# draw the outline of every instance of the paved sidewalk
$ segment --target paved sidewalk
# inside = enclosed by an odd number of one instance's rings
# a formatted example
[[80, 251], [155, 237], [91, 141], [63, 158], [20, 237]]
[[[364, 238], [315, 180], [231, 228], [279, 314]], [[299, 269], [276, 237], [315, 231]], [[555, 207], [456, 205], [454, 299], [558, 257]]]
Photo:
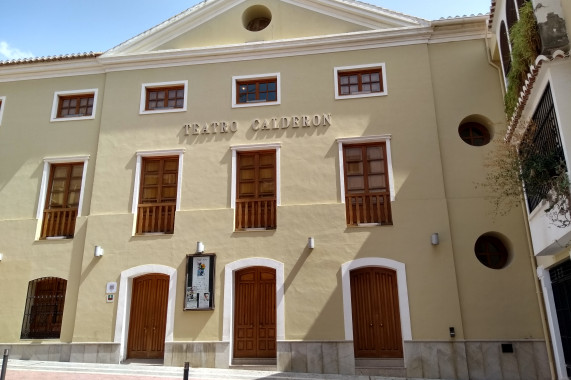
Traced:
[[[9, 359], [7, 369], [6, 380], [137, 380], [146, 380], [183, 379], [183, 368], [158, 365], [124, 364], [103, 364], [37, 361], [29, 360], [15, 360]], [[396, 378], [373, 376], [352, 376], [297, 373], [288, 373], [268, 371], [237, 370], [231, 369], [190, 368], [188, 380], [253, 380], [257, 379], [288, 380], [405, 380], [401, 378]]]

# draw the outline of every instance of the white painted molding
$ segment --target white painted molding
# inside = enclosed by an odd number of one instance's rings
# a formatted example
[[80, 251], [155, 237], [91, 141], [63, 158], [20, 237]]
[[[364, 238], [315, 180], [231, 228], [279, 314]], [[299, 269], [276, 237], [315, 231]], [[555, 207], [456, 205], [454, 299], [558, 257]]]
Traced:
[[128, 335], [132, 286], [132, 279], [146, 274], [158, 273], [170, 276], [169, 285], [165, 338], [165, 342], [173, 342], [174, 320], [176, 295], [177, 273], [176, 269], [167, 266], [156, 264], [142, 265], [125, 270], [121, 272], [117, 305], [116, 323], [114, 337], [114, 343], [120, 343], [120, 353], [119, 358], [120, 362], [126, 359], [126, 347]]
[[276, 205], [279, 206], [281, 205], [281, 155], [281, 143], [269, 143], [267, 144], [259, 144], [239, 145], [231, 147], [232, 156], [231, 160], [232, 162], [231, 177], [231, 208], [235, 209], [236, 200], [237, 172], [237, 152], [242, 151], [269, 150], [276, 150]]
[[[334, 67], [334, 96], [336, 100], [351, 99], [357, 98], [387, 96], [388, 94], [386, 74], [386, 67], [385, 63], [374, 63], [372, 64], [367, 64], [348, 66]], [[360, 94], [341, 95], [339, 92], [339, 73], [354, 71], [365, 70], [367, 69], [381, 69], [381, 80], [383, 91], [378, 92], [358, 93]]]
[[[83, 120], [87, 120], [94, 119], [96, 114], [97, 106], [98, 92], [98, 88], [92, 89], [71, 90], [63, 91], [56, 91], [54, 94], [51, 113], [50, 122], [71, 121]], [[93, 104], [92, 111], [91, 115], [85, 116], [81, 116], [59, 117], [57, 116], [60, 97], [62, 96], [81, 95], [88, 95], [93, 93]]]
[[176, 156], [179, 156], [179, 161], [177, 185], [177, 192], [176, 211], [180, 210], [182, 190], [183, 156], [185, 152], [185, 149], [171, 149], [169, 150], [139, 151], [136, 154], [136, 163], [133, 195], [132, 214], [136, 215], [138, 207], [140, 184], [141, 179], [142, 161], [142, 157]]
[[[281, 79], [279, 71], [278, 73], [272, 73], [252, 75], [234, 76], [232, 78], [232, 90], [231, 92], [232, 98], [231, 102], [232, 108], [236, 108], [253, 107], [264, 106], [281, 105]], [[257, 80], [276, 79], [276, 101], [266, 101], [246, 103], [237, 103], [237, 95], [238, 93], [237, 82], [242, 81], [253, 80]]]
[[[139, 114], [153, 114], [162, 113], [179, 112], [183, 112], [187, 110], [188, 95], [188, 80], [183, 80], [179, 81], [160, 82], [152, 83], [143, 83], [141, 87], [140, 103], [140, 107]], [[184, 89], [183, 88], [184, 93], [183, 108], [166, 108], [150, 110], [146, 110], [146, 95], [147, 89], [166, 87], [181, 86], [179, 85], [183, 85]]]
[[342, 280], [343, 303], [345, 340], [349, 341], [353, 341], [353, 328], [351, 299], [350, 276], [350, 271], [356, 269], [364, 267], [381, 267], [395, 270], [397, 274], [397, 281], [402, 337], [403, 341], [408, 341], [412, 340], [410, 312], [407, 282], [405, 264], [390, 259], [370, 257], [358, 259], [344, 263], [341, 270]]
[[389, 185], [390, 197], [391, 202], [395, 200], [395, 188], [394, 175], [392, 163], [392, 158], [390, 141], [392, 136], [389, 134], [385, 134], [379, 135], [357, 137], [337, 138], [338, 145], [339, 167], [340, 195], [341, 203], [345, 203], [345, 194], [344, 171], [343, 148], [343, 144], [360, 144], [372, 142], [385, 142], [386, 148], [386, 154]]
[[83, 162], [83, 169], [80, 196], [78, 206], [78, 211], [77, 215], [78, 217], [82, 215], [82, 210], [84, 197], [85, 185], [87, 174], [88, 161], [90, 156], [85, 154], [84, 156], [62, 157], [44, 158], [44, 162], [38, 204], [36, 218], [39, 222], [41, 224], [43, 218], [43, 214], [47, 193], [51, 167], [52, 164], [65, 163]]

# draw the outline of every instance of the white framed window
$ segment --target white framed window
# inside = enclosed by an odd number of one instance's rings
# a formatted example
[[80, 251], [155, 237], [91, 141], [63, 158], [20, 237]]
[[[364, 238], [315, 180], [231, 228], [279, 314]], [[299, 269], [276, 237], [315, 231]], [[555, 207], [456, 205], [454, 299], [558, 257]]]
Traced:
[[259, 144], [235, 146], [231, 147], [232, 155], [231, 194], [231, 208], [235, 210], [235, 230], [239, 231], [276, 229], [277, 223], [277, 206], [281, 205], [280, 153], [281, 149], [281, 143]]
[[172, 150], [142, 151], [136, 153], [136, 164], [133, 195], [132, 211], [136, 222], [133, 227], [133, 235], [140, 235], [154, 233], [174, 233], [174, 212], [180, 210], [184, 149], [174, 149]]
[[240, 76], [232, 76], [232, 108], [274, 105], [279, 105], [281, 102], [281, 94], [280, 73], [263, 74]]
[[385, 63], [370, 64], [350, 66], [334, 67], [335, 99], [359, 98], [366, 97], [383, 96], [387, 95], [387, 87]]
[[391, 203], [395, 198], [395, 191], [390, 144], [391, 135], [344, 138], [338, 138], [340, 196], [341, 202], [346, 204], [346, 219], [348, 226], [354, 226], [393, 225]]
[[187, 79], [182, 81], [176, 81], [152, 83], [143, 83], [141, 89], [140, 110], [140, 114], [166, 113], [169, 112], [183, 112], [187, 110], [187, 103], [188, 83]]
[[82, 215], [82, 209], [89, 156], [76, 156], [72, 157], [45, 158], [44, 163], [37, 212], [38, 227], [36, 239], [71, 238], [73, 235], [76, 218]]
[[2, 119], [5, 106], [6, 102], [6, 96], [0, 96], [0, 125], [2, 125]]
[[61, 91], [55, 92], [52, 107], [51, 117], [50, 121], [54, 122], [57, 121], [83, 120], [94, 119], [96, 111], [98, 89], [85, 89], [81, 90]]

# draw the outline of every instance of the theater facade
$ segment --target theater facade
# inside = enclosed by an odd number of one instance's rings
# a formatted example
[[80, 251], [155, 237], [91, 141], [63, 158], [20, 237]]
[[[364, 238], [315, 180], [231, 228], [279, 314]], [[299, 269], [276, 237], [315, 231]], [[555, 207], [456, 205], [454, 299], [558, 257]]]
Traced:
[[359, 2], [340, 0], [207, 0], [105, 52], [0, 62], [0, 284], [0, 348], [10, 348], [11, 358], [108, 363], [149, 360], [171, 365], [216, 368], [253, 366], [280, 371], [469, 379], [550, 379], [550, 356], [525, 216], [520, 210], [496, 216], [485, 187], [486, 159], [495, 138], [505, 135], [501, 70], [489, 54], [488, 14], [429, 21]]

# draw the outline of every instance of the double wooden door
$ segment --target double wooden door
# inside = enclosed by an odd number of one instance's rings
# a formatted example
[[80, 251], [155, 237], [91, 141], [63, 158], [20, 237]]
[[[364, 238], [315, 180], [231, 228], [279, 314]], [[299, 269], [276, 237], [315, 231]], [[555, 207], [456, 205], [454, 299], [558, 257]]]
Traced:
[[265, 267], [249, 267], [235, 273], [235, 304], [234, 327], [234, 358], [276, 358], [276, 273], [274, 269]]
[[351, 296], [353, 324], [354, 349], [356, 358], [403, 358], [403, 349], [399, 307], [399, 303], [396, 271], [378, 267], [368, 267], [350, 271]]
[[159, 359], [164, 357], [164, 347], [166, 327], [166, 321], [168, 300], [169, 276], [160, 274], [151, 274], [142, 276], [133, 279], [129, 328], [127, 358]]

